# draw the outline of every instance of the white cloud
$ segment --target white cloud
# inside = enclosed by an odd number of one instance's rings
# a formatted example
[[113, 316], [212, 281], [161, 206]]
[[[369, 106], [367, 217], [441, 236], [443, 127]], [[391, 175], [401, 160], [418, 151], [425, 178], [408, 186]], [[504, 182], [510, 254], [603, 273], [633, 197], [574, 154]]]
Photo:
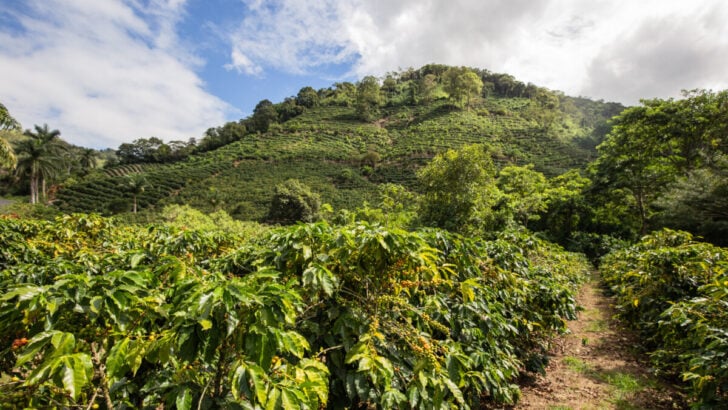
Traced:
[[250, 12], [242, 21], [238, 30], [230, 35], [230, 40], [233, 44], [230, 63], [226, 67], [250, 75], [260, 75], [266, 67], [296, 74], [305, 74], [309, 68], [330, 64], [340, 64], [350, 62], [356, 57], [356, 50], [352, 49], [346, 38], [345, 23], [341, 18], [338, 0], [325, 0], [312, 2], [276, 0], [268, 2], [252, 0], [245, 2]]
[[26, 3], [31, 15], [13, 14], [23, 29], [15, 32], [0, 28], [0, 78], [3, 102], [14, 116], [28, 129], [38, 123], [48, 123], [50, 127], [61, 130], [63, 138], [76, 144], [95, 147], [116, 147], [122, 142], [138, 138], [154, 136], [166, 139], [183, 139], [200, 136], [208, 126], [222, 123], [229, 107], [222, 101], [206, 92], [202, 81], [192, 69], [202, 63], [178, 44], [174, 26], [184, 13], [182, 0], [120, 1], [82, 0], [33, 0]]
[[638, 97], [669, 97], [678, 95], [681, 88], [706, 87], [728, 87], [728, 79], [721, 70], [728, 62], [727, 6], [720, 0], [683, 1], [679, 0], [608, 1], [548, 0], [534, 2], [529, 0], [353, 0], [310, 2], [295, 0], [278, 0], [271, 2], [247, 2], [249, 10], [233, 38], [232, 65], [244, 73], [259, 75], [269, 68], [296, 74], [325, 69], [327, 64], [353, 61], [353, 74], [357, 77], [369, 74], [380, 75], [388, 71], [435, 62], [456, 65], [467, 65], [515, 75], [519, 79], [578, 95], [635, 103]]

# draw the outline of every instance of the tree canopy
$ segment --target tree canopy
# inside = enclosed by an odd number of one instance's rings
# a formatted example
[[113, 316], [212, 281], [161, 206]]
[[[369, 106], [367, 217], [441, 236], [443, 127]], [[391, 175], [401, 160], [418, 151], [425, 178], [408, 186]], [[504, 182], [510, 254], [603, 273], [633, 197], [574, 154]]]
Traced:
[[378, 80], [372, 76], [368, 76], [363, 78], [357, 87], [356, 96], [356, 113], [359, 118], [365, 121], [371, 121], [378, 115], [381, 102], [380, 87]]
[[486, 227], [493, 223], [493, 214], [492, 207], [497, 201], [499, 194], [495, 182], [495, 167], [488, 148], [481, 145], [470, 145], [457, 150], [449, 150], [437, 156], [416, 174], [423, 194], [420, 210], [420, 217], [423, 224], [459, 232]]
[[469, 107], [473, 98], [480, 95], [483, 85], [481, 78], [473, 71], [465, 67], [452, 67], [443, 74], [443, 87], [453, 101], [459, 105]]
[[320, 196], [312, 191], [310, 187], [296, 179], [290, 179], [275, 187], [268, 215], [266, 219], [274, 223], [291, 224], [301, 221], [306, 222], [311, 222], [317, 219], [320, 205], [321, 206]]

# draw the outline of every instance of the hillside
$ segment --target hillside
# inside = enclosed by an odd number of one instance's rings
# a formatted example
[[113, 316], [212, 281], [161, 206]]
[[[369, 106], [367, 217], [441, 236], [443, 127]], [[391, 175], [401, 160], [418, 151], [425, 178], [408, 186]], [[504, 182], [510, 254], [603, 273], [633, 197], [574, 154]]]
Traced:
[[[437, 153], [467, 144], [480, 143], [493, 146], [497, 164], [535, 164], [535, 169], [551, 176], [584, 166], [595, 157], [594, 147], [601, 138], [605, 121], [623, 107], [618, 105], [568, 97], [529, 84], [520, 91], [499, 90], [499, 83], [493, 84], [467, 107], [454, 103], [438, 85], [430, 102], [407, 98], [414, 76], [400, 75], [391, 93], [381, 92], [383, 96], [375, 115], [369, 121], [362, 120], [354, 98], [344, 99], [339, 83], [335, 89], [318, 90], [322, 103], [303, 109], [301, 114], [284, 121], [271, 123], [266, 132], [249, 132], [233, 142], [170, 164], [136, 164], [109, 169], [80, 182], [62, 187], [56, 196], [55, 204], [65, 211], [98, 212], [108, 214], [130, 210], [130, 196], [121, 189], [126, 173], [143, 174], [149, 185], [138, 197], [140, 208], [158, 207], [173, 203], [187, 204], [205, 211], [224, 209], [236, 218], [258, 220], [265, 216], [275, 186], [289, 178], [297, 178], [309, 186], [335, 208], [353, 208], [376, 199], [377, 184], [390, 182], [414, 189], [415, 171]], [[419, 71], [420, 76], [432, 68], [425, 67]], [[487, 72], [481, 72], [482, 78], [488, 81]]]

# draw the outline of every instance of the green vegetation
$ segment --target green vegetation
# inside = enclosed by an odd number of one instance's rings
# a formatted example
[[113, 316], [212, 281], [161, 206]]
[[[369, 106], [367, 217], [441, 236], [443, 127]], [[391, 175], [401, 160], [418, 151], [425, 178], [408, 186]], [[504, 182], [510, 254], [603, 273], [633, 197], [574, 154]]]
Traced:
[[340, 83], [329, 89], [302, 88], [297, 95], [277, 104], [262, 100], [251, 117], [210, 129], [200, 141], [165, 143], [153, 136], [120, 145], [116, 161], [107, 161], [106, 169], [64, 183], [55, 196], [54, 203], [65, 212], [96, 212], [111, 214], [132, 209], [131, 199], [117, 186], [123, 185], [122, 176], [130, 172], [144, 173], [152, 188], [140, 194], [138, 200], [140, 209], [157, 208], [172, 204], [189, 204], [208, 213], [222, 208], [237, 219], [265, 221], [274, 187], [292, 178], [298, 179], [336, 209], [354, 209], [377, 199], [378, 184], [392, 183], [418, 191], [416, 172], [437, 154], [472, 144], [489, 145], [496, 167], [533, 164], [533, 170], [553, 177], [574, 168], [582, 168], [596, 155], [593, 146], [586, 148], [584, 141], [598, 141], [606, 121], [619, 106], [573, 98], [483, 70], [432, 65], [416, 70], [388, 74], [383, 83], [370, 76], [356, 84]]
[[517, 400], [518, 389], [514, 382], [520, 368], [542, 365], [547, 339], [565, 329], [565, 320], [575, 316], [574, 291], [587, 267], [584, 260], [528, 235], [508, 233], [493, 241], [478, 241], [439, 231], [404, 232], [361, 223], [336, 227], [321, 223], [278, 229], [248, 244], [238, 235], [154, 226], [146, 227], [120, 226], [100, 217], [75, 215], [47, 222], [0, 219], [0, 255], [1, 277], [0, 326], [4, 347], [0, 365], [13, 379], [0, 390], [4, 404], [23, 407], [90, 406], [95, 402], [147, 409], [161, 403], [183, 409], [201, 406], [337, 407], [370, 404], [385, 407], [476, 406], [483, 400], [507, 403]]
[[[25, 131], [0, 104], [0, 172], [2, 195], [27, 195], [31, 204], [10, 204], [0, 223], [0, 366], [4, 376], [0, 399], [17, 407], [65, 407], [120, 404], [129, 408], [177, 407], [308, 408], [374, 407], [395, 408], [475, 407], [516, 402], [518, 374], [545, 369], [547, 344], [575, 314], [574, 292], [587, 267], [583, 259], [544, 239], [601, 260], [604, 281], [618, 299], [619, 317], [639, 331], [659, 371], [689, 382], [695, 407], [722, 407], [728, 402], [726, 249], [728, 234], [728, 92], [690, 91], [680, 100], [646, 100], [636, 108], [572, 97], [485, 70], [436, 64], [316, 90], [308, 86], [281, 102], [260, 101], [250, 117], [210, 128], [200, 140], [165, 142], [156, 137], [142, 138], [103, 152], [68, 145], [48, 124]], [[615, 387], [617, 405], [643, 383], [624, 374], [597, 374], [576, 357], [566, 363], [581, 374], [602, 378]], [[117, 221], [72, 212], [117, 215]], [[596, 322], [589, 331], [600, 332], [607, 322]], [[260, 222], [298, 226], [272, 228]]]
[[728, 296], [728, 250], [692, 240], [692, 236], [685, 232], [664, 230], [644, 238], [636, 245], [608, 255], [601, 264], [604, 279], [616, 296], [618, 302], [619, 316], [640, 332], [655, 364], [665, 372], [681, 376], [684, 381], [690, 382], [692, 395], [697, 399], [697, 406], [718, 406], [727, 401], [728, 367], [724, 359], [728, 354], [728, 338], [725, 333], [728, 316], [725, 306]]

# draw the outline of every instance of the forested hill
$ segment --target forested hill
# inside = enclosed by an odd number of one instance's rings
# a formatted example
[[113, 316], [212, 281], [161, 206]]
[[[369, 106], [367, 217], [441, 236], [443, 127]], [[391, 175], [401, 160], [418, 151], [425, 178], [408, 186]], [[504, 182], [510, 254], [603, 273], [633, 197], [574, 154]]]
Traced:
[[[355, 84], [344, 82], [318, 91], [306, 86], [295, 96], [276, 104], [263, 99], [249, 118], [209, 129], [204, 138], [193, 147], [174, 147], [153, 138], [140, 140], [118, 147], [120, 164], [74, 184], [62, 186], [53, 202], [65, 211], [91, 211], [111, 214], [130, 210], [135, 196], [141, 209], [182, 202], [204, 211], [222, 209], [239, 219], [259, 220], [266, 215], [275, 186], [291, 178], [298, 179], [336, 208], [352, 209], [374, 199], [378, 184], [392, 182], [415, 190], [415, 171], [439, 152], [477, 142], [491, 146], [496, 164], [533, 164], [536, 170], [550, 176], [584, 166], [596, 156], [595, 147], [607, 132], [606, 121], [623, 110], [621, 105], [565, 96], [561, 93], [517, 81], [512, 76], [474, 69], [429, 65], [420, 69], [391, 74], [382, 79], [366, 77]], [[128, 194], [138, 183], [129, 174], [144, 180], [145, 187], [133, 195]]]

